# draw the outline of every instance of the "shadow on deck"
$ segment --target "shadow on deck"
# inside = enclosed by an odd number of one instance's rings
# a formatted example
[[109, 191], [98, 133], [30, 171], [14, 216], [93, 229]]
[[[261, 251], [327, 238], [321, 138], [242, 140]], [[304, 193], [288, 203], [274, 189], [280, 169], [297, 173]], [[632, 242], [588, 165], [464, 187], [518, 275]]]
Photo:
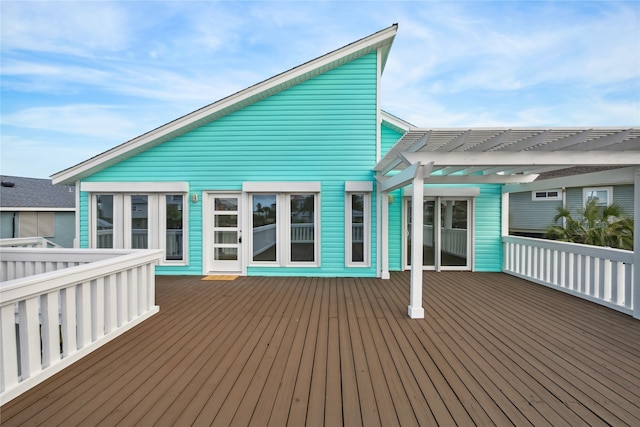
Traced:
[[391, 280], [366, 279], [241, 277], [232, 281], [201, 281], [199, 277], [157, 277], [157, 301], [160, 313], [1, 408], [2, 425], [134, 425], [330, 425], [537, 425], [640, 425], [640, 322], [618, 312], [501, 273], [425, 272], [424, 295], [425, 320], [408, 319], [409, 274], [392, 272]]

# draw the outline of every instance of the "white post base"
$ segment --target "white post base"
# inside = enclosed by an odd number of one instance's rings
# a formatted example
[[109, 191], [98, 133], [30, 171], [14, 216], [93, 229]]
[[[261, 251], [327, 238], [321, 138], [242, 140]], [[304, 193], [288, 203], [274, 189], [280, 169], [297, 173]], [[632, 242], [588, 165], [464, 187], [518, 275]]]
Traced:
[[408, 314], [410, 318], [415, 319], [424, 319], [424, 311], [423, 307], [414, 307], [408, 306]]
[[383, 271], [381, 274], [381, 279], [390, 279], [390, 273], [387, 271]]

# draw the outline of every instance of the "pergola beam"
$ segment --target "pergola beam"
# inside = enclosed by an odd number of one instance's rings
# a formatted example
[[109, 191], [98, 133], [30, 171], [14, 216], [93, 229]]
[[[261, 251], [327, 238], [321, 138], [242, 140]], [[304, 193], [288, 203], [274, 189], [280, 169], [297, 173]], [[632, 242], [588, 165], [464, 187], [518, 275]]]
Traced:
[[507, 167], [520, 166], [565, 166], [569, 167], [580, 165], [584, 166], [607, 165], [627, 165], [640, 164], [640, 151], [607, 151], [571, 152], [565, 151], [561, 153], [555, 152], [528, 151], [516, 152], [474, 152], [468, 151], [466, 152], [451, 152], [447, 153], [433, 152], [402, 153], [404, 159], [412, 164], [419, 162], [424, 164], [431, 162], [438, 166], [452, 167], [465, 166], [485, 166], [490, 167], [503, 166]]
[[[413, 182], [415, 178], [421, 178], [423, 179], [430, 174], [433, 165], [432, 161], [425, 165], [424, 165], [419, 162], [413, 164], [399, 173], [385, 180], [383, 180], [381, 176], [377, 175], [376, 178], [380, 184], [380, 192], [389, 192], [408, 185]], [[424, 169], [423, 166], [427, 166]]]

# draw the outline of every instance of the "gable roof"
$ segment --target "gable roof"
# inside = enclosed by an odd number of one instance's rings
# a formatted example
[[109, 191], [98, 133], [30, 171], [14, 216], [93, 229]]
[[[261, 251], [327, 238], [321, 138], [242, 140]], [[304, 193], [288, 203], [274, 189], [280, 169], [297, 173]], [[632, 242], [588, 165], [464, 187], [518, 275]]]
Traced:
[[139, 136], [79, 164], [52, 175], [53, 182], [70, 184], [178, 136], [284, 90], [380, 49], [381, 53], [381, 70], [383, 70], [399, 25], [394, 24], [389, 27], [364, 38], [249, 87]]
[[5, 211], [28, 210], [75, 210], [75, 187], [66, 185], [52, 185], [52, 181], [48, 179], [41, 179], [10, 176], [0, 175], [2, 183], [0, 187], [0, 210]]

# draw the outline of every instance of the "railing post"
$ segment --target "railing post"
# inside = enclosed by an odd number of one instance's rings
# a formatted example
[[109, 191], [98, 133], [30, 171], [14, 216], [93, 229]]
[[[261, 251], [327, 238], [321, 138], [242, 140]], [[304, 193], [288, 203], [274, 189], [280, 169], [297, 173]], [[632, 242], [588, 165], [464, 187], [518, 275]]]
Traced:
[[423, 247], [423, 212], [424, 178], [422, 174], [422, 165], [418, 166], [417, 177], [413, 178], [412, 199], [412, 227], [411, 231], [412, 235], [412, 258], [410, 286], [410, 304], [408, 308], [409, 317], [416, 319], [424, 318], [424, 310], [422, 306]]
[[[633, 274], [633, 285], [632, 283], [633, 291], [632, 301], [633, 307], [633, 317], [640, 320], [640, 234], [634, 229], [634, 251]], [[640, 167], [636, 167], [634, 171], [634, 224], [638, 224], [640, 221]]]

